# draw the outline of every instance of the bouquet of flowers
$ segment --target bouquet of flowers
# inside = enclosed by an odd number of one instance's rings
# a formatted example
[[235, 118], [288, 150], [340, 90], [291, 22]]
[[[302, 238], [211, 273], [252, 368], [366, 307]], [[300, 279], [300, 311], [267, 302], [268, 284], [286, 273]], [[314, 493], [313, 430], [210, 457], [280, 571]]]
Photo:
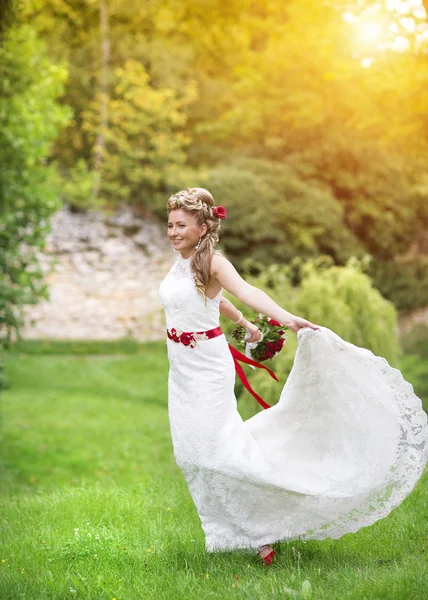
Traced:
[[[260, 314], [249, 322], [256, 325], [263, 335], [262, 340], [251, 344], [251, 356], [255, 361], [260, 362], [273, 358], [282, 349], [286, 339], [285, 331], [287, 328], [277, 321], [264, 315]], [[237, 341], [239, 345], [246, 346], [246, 331], [244, 327], [239, 326], [232, 331], [232, 335]]]

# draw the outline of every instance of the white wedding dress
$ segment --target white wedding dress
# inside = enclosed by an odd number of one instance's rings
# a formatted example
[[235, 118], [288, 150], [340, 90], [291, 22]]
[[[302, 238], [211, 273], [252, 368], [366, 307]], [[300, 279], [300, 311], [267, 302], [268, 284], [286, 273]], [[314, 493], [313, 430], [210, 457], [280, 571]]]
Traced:
[[[404, 380], [400, 372], [369, 351], [346, 342], [326, 327], [316, 331], [304, 327], [298, 334], [298, 347], [293, 367], [277, 404], [244, 422], [238, 412], [234, 393], [235, 371], [233, 359], [224, 335], [200, 342], [194, 347], [166, 340], [170, 367], [168, 383], [168, 409], [175, 458], [187, 482], [204, 530], [207, 552], [242, 548], [253, 549], [279, 540], [336, 538], [369, 525], [384, 517], [409, 494], [422, 474], [428, 458], [428, 437], [427, 418], [411, 385]], [[202, 297], [195, 287], [191, 269], [191, 259], [182, 259], [181, 254], [161, 284], [159, 292], [166, 316], [167, 328], [192, 332], [205, 331], [219, 326], [219, 305], [221, 293], [205, 305]]]

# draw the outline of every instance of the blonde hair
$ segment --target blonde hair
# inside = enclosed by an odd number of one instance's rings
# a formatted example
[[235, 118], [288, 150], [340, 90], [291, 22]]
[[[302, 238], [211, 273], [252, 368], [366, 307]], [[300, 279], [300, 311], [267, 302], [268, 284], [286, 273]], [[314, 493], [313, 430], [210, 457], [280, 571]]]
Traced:
[[191, 264], [196, 287], [203, 296], [206, 304], [206, 290], [212, 278], [211, 267], [212, 258], [215, 251], [215, 245], [219, 239], [219, 233], [221, 226], [220, 219], [213, 215], [212, 209], [215, 205], [215, 201], [211, 193], [207, 190], [203, 188], [189, 188], [178, 192], [170, 197], [167, 202], [168, 215], [172, 210], [181, 209], [195, 217], [196, 221], [199, 226], [206, 222], [207, 228], [205, 235], [201, 238], [199, 248], [195, 250]]

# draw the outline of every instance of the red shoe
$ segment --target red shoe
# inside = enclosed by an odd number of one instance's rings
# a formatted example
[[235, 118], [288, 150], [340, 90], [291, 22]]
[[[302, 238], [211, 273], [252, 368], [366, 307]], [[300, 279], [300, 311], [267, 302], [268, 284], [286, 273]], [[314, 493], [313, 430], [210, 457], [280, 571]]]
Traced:
[[266, 546], [259, 551], [259, 556], [266, 566], [270, 566], [272, 563], [275, 556], [275, 552], [273, 548], [270, 546]]

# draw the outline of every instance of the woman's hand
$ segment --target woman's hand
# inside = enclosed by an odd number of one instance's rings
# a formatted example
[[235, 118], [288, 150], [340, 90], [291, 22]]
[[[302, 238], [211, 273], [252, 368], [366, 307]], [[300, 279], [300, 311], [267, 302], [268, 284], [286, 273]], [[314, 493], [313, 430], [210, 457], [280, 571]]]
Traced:
[[285, 325], [290, 329], [296, 333], [302, 328], [307, 327], [311, 328], [312, 329], [317, 330], [321, 327], [308, 321], [300, 317], [295, 316], [293, 315], [291, 319], [286, 322]]
[[247, 331], [251, 334], [251, 337], [245, 341], [248, 343], [260, 341], [261, 335], [261, 333], [257, 326], [247, 321], [245, 321], [245, 325], [243, 325]]

